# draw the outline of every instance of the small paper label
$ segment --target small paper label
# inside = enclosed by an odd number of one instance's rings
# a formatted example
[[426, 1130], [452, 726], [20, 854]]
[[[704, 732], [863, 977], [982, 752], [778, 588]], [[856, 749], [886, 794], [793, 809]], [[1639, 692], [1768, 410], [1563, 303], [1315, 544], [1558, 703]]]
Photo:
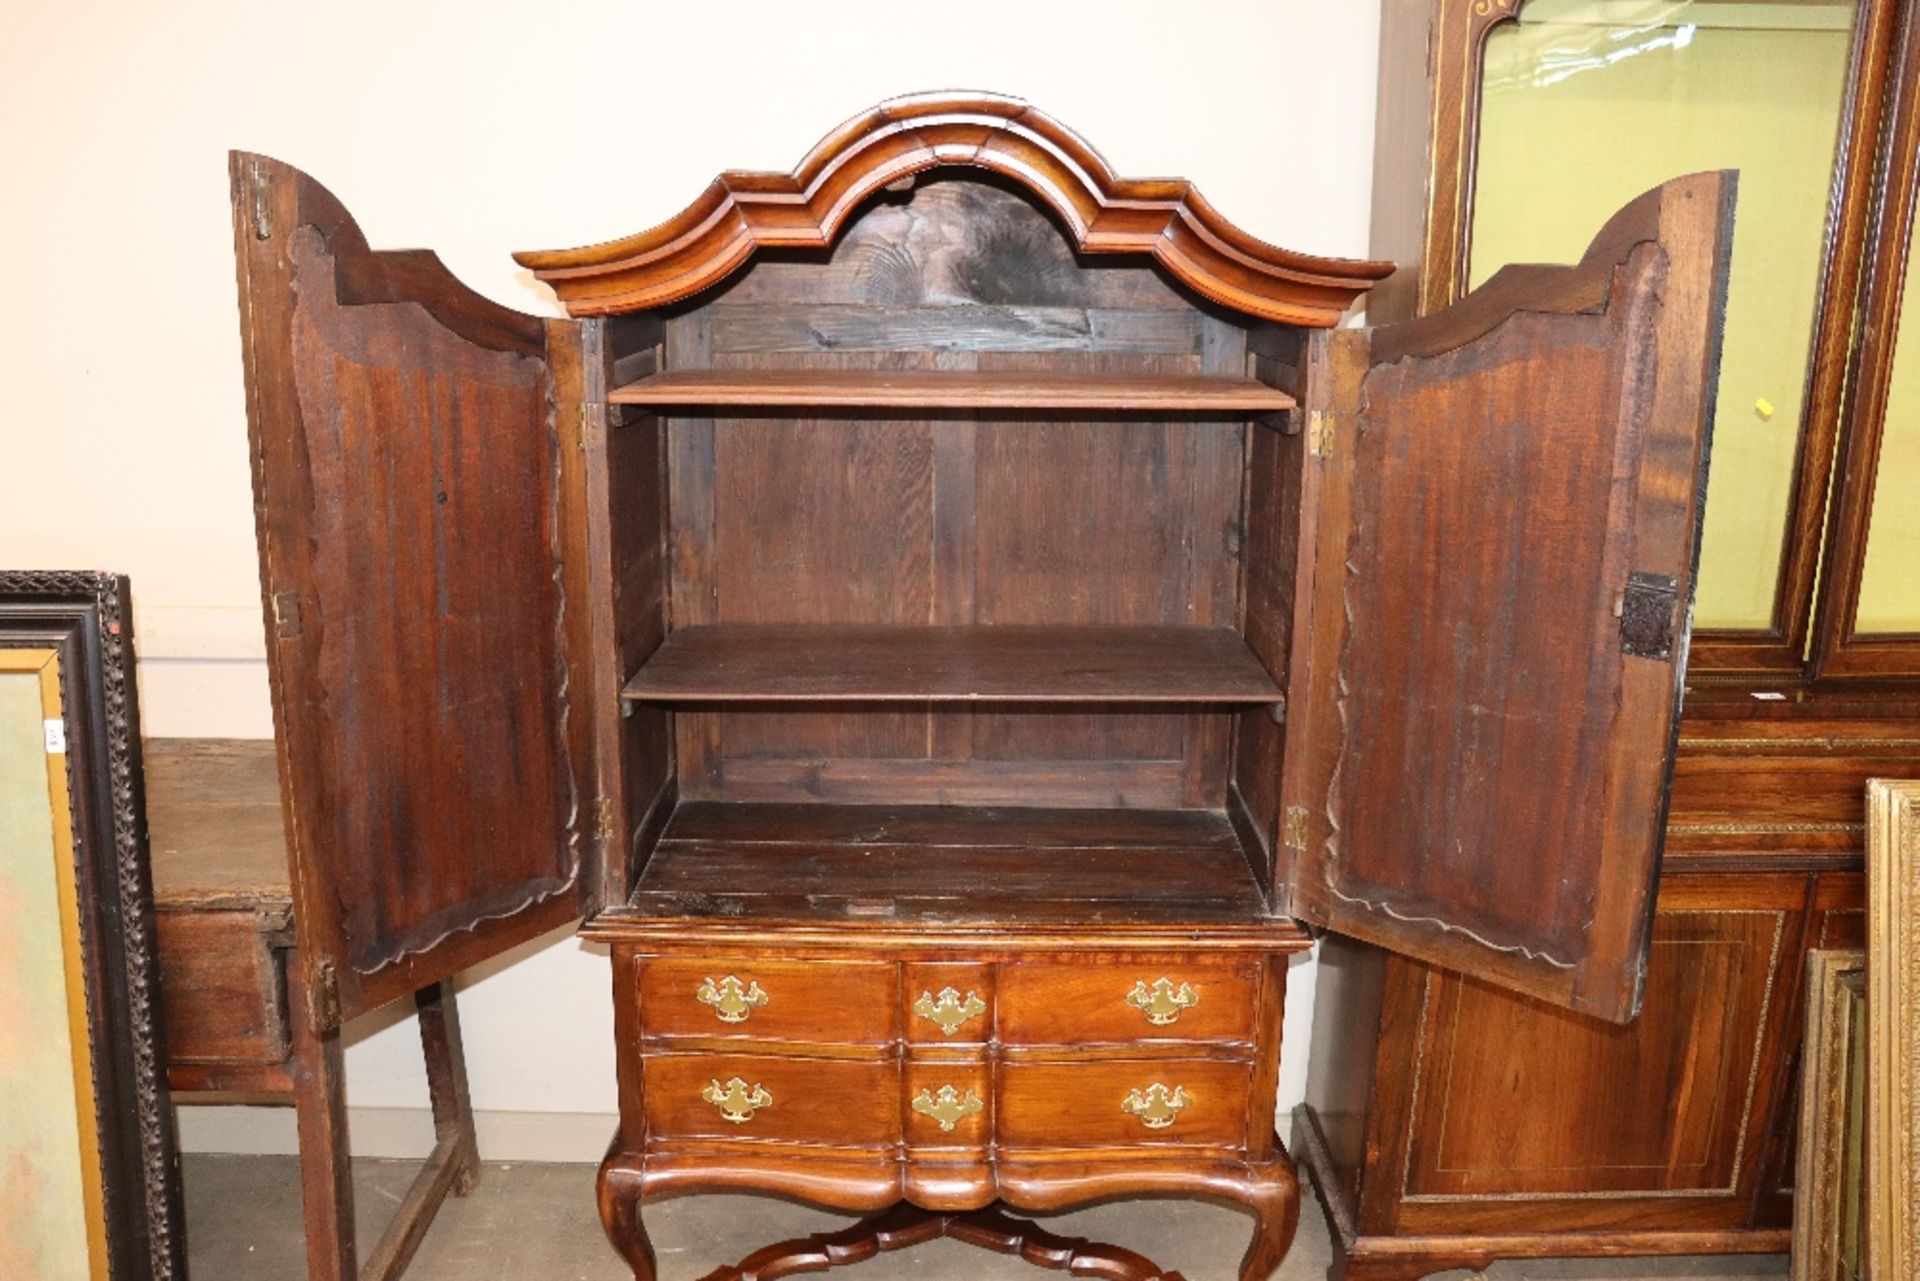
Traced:
[[52, 718], [44, 720], [45, 742], [45, 750], [49, 755], [64, 754], [66, 750], [66, 739], [63, 719]]
[[1767, 701], [1783, 701], [1787, 698], [1783, 692], [1773, 691], [1753, 691], [1751, 696], [1756, 700]]

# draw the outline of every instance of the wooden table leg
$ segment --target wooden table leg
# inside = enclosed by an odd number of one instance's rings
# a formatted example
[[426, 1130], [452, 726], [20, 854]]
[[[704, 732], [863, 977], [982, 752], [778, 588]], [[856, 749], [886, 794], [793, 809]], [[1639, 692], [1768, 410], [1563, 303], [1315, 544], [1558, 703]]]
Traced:
[[471, 1105], [457, 1005], [451, 981], [444, 981], [418, 992], [415, 997], [437, 1139], [443, 1141], [451, 1137], [455, 1142], [457, 1166], [452, 1191], [456, 1196], [467, 1196], [476, 1184], [480, 1169], [474, 1119]]
[[347, 1129], [343, 1049], [338, 1029], [322, 1037], [314, 1033], [304, 983], [291, 974], [287, 985], [291, 1049], [308, 1273], [309, 1281], [355, 1281], [357, 1264], [353, 1193]]

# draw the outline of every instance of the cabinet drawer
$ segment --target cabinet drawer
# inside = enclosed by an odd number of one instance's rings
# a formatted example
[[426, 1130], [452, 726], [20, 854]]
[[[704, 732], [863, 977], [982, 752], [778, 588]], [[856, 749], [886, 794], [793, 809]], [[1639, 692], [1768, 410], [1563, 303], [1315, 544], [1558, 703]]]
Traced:
[[155, 913], [155, 946], [159, 971], [162, 1020], [170, 1063], [273, 1065], [285, 1062], [289, 1053], [289, 1037], [285, 1019], [281, 954], [268, 943], [253, 910], [210, 910], [206, 911], [164, 911]]
[[1011, 1045], [1065, 1045], [1104, 1042], [1155, 1041], [1251, 1042], [1254, 1032], [1258, 969], [1254, 963], [1209, 962], [1197, 963], [1133, 964], [1020, 964], [1003, 967], [998, 982], [1000, 1040]]
[[860, 1146], [894, 1144], [899, 1134], [898, 1066], [893, 1061], [859, 1061], [751, 1055], [651, 1054], [644, 1061], [644, 1109], [651, 1138], [743, 1138]]
[[997, 1122], [997, 1137], [1004, 1147], [1092, 1147], [1171, 1144], [1239, 1148], [1245, 1145], [1251, 1065], [1243, 1062], [1164, 1057], [1122, 1060], [1008, 1064], [1003, 1067]]
[[823, 1043], [880, 1044], [896, 1039], [897, 1003], [896, 967], [882, 962], [766, 962], [740, 958], [707, 960], [674, 958], [646, 961], [639, 977], [642, 1034], [649, 1037], [733, 1037]]

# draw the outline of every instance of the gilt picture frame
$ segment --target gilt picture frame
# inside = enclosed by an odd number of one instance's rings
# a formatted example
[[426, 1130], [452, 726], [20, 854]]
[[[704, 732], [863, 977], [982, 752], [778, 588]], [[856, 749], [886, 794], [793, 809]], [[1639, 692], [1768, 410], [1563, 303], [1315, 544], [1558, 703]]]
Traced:
[[1808, 955], [1807, 1000], [1790, 1274], [1793, 1281], [1858, 1281], [1863, 1273], [1866, 1077], [1866, 954], [1861, 949], [1821, 949]]
[[63, 1281], [182, 1281], [186, 1272], [178, 1155], [160, 1040], [151, 886], [143, 826], [142, 773], [127, 580], [111, 574], [0, 570], [0, 1015], [8, 1024], [0, 1055], [0, 1181], [0, 1274]]
[[1920, 1276], [1920, 1170], [1920, 1047], [1920, 780], [1873, 780], [1868, 783], [1868, 994], [1867, 1231], [1868, 1275], [1877, 1279]]

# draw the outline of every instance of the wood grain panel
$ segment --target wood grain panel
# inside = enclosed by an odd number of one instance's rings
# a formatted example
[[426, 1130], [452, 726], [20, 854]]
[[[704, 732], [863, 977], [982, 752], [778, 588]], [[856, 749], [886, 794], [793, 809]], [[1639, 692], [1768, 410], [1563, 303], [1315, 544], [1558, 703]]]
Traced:
[[[787, 962], [749, 957], [660, 958], [642, 963], [637, 994], [644, 1037], [740, 1038], [744, 1051], [762, 1041], [867, 1044], [889, 1043], [898, 1038], [896, 966], [877, 962]], [[698, 999], [704, 985], [722, 983], [731, 976], [745, 989], [759, 988], [760, 1003], [746, 1010], [740, 1022], [726, 1022], [716, 1007]]]
[[332, 1020], [421, 988], [577, 915], [583, 851], [577, 817], [592, 808], [591, 775], [568, 726], [571, 642], [562, 590], [560, 499], [581, 460], [572, 424], [557, 424], [545, 325], [468, 292], [429, 253], [372, 253], [346, 211], [312, 179], [260, 156], [232, 157], [250, 427], [273, 693], [294, 873], [300, 888], [300, 955], [310, 977], [331, 970], [331, 991], [315, 994], [319, 1019]]
[[[666, 1140], [686, 1138], [795, 1142], [874, 1147], [896, 1143], [901, 1131], [898, 1090], [899, 1066], [893, 1061], [864, 1062], [822, 1058], [650, 1053], [643, 1063], [645, 1114], [650, 1138]], [[764, 1089], [772, 1101], [738, 1124], [727, 1120], [721, 1109], [701, 1096], [710, 1083], [725, 1087], [734, 1079]]]
[[[1252, 963], [1221, 964], [1183, 959], [1161, 961], [1131, 958], [1122, 964], [1068, 965], [1033, 961], [1002, 967], [999, 980], [998, 1033], [1000, 1041], [1016, 1046], [1077, 1045], [1116, 1042], [1167, 1043], [1216, 1041], [1246, 1043], [1253, 1035], [1259, 969]], [[1151, 988], [1163, 978], [1177, 994], [1192, 996], [1193, 1004], [1177, 1011], [1172, 1022], [1157, 1025], [1127, 999], [1138, 984]]]
[[800, 921], [949, 922], [1020, 920], [1247, 922], [1265, 919], [1264, 899], [1230, 825], [1221, 815], [1198, 811], [1064, 810], [1029, 808], [701, 804], [684, 805], [668, 828], [628, 908], [640, 917], [697, 917]]
[[274, 743], [270, 740], [152, 738], [143, 743], [149, 849], [157, 908], [263, 908], [285, 912], [291, 908], [291, 886]]
[[772, 625], [737, 624], [676, 630], [626, 686], [627, 699], [646, 702], [865, 702], [942, 701], [1084, 703], [1238, 703], [1275, 701], [1280, 689], [1233, 629], [1220, 627], [976, 626]]
[[[1246, 1061], [1163, 1056], [1124, 1060], [1085, 1060], [1058, 1063], [1008, 1062], [998, 1070], [997, 1137], [1003, 1148], [1080, 1148], [1110, 1146], [1243, 1148], [1247, 1142], [1246, 1123], [1251, 1064]], [[1185, 1090], [1189, 1103], [1166, 1128], [1155, 1129], [1122, 1108], [1132, 1090], [1146, 1091], [1155, 1084]]]
[[155, 915], [156, 962], [160, 979], [161, 1013], [168, 1063], [207, 1062], [277, 1064], [285, 1061], [289, 1048], [282, 963], [260, 918], [251, 910], [158, 910]]
[[[1411, 1143], [1404, 1178], [1404, 1200], [1618, 1194], [1717, 1194], [1731, 1203], [1757, 1145], [1764, 1141], [1768, 1082], [1762, 1078], [1767, 1040], [1794, 980], [1800, 890], [1790, 877], [1778, 907], [1666, 910], [1656, 915], [1645, 1005], [1638, 1022], [1619, 1028], [1442, 972], [1430, 971]], [[1491, 1117], [1524, 1118], [1524, 1124], [1488, 1124]], [[1736, 1223], [1745, 1206], [1729, 1204], [1726, 1211]]]
[[667, 407], [706, 407], [951, 409], [977, 413], [1024, 410], [1258, 414], [1283, 412], [1295, 406], [1292, 397], [1250, 378], [1195, 375], [1086, 374], [1062, 371], [1014, 372], [982, 370], [834, 370], [765, 368], [748, 371], [687, 370], [658, 373], [609, 391], [610, 404]]
[[1701, 488], [1730, 242], [1732, 177], [1703, 173], [1656, 188], [1613, 218], [1577, 267], [1509, 269], [1450, 312], [1372, 334], [1363, 389], [1328, 425], [1324, 486], [1343, 490], [1347, 521], [1323, 532], [1313, 621], [1338, 657], [1315, 681], [1338, 690], [1306, 733], [1337, 744], [1297, 802], [1312, 823], [1296, 909], [1321, 925], [1622, 1022], [1637, 1009], [1686, 649]]

